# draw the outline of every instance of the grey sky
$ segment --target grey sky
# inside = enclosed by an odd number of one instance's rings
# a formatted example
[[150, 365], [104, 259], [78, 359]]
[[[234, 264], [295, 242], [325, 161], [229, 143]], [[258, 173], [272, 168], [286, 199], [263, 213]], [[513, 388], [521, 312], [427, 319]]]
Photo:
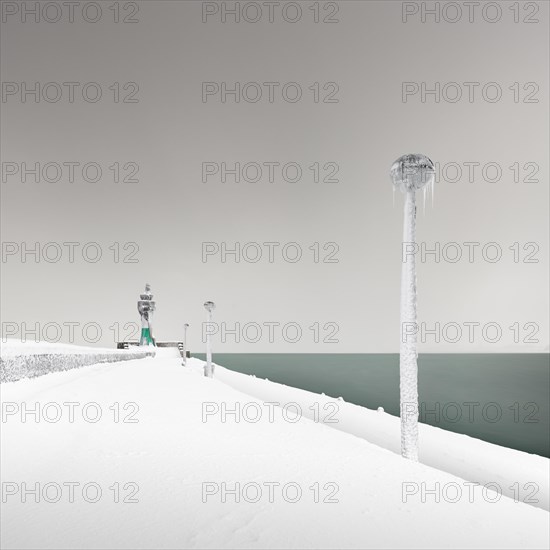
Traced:
[[[2, 240], [7, 254], [2, 263], [2, 322], [20, 325], [75, 322], [75, 343], [84, 343], [82, 325], [96, 322], [102, 329], [101, 345], [113, 346], [113, 324], [138, 323], [136, 299], [148, 281], [157, 299], [155, 326], [158, 339], [180, 339], [184, 321], [190, 323], [190, 349], [200, 351], [204, 300], [216, 301], [215, 320], [248, 327], [237, 345], [230, 334], [224, 343], [214, 335], [214, 352], [397, 352], [399, 344], [399, 303], [403, 198], [396, 195], [393, 207], [389, 170], [393, 161], [403, 153], [421, 152], [446, 169], [424, 213], [419, 193], [418, 241], [433, 249], [437, 240], [443, 256], [418, 261], [419, 320], [432, 330], [440, 322], [440, 343], [427, 334], [419, 352], [526, 352], [548, 350], [548, 117], [548, 2], [535, 2], [539, 12], [532, 17], [521, 1], [518, 14], [502, 1], [500, 21], [488, 22], [497, 13], [476, 11], [471, 24], [466, 14], [454, 24], [450, 10], [422, 23], [419, 3], [355, 1], [319, 3], [320, 17], [339, 21], [315, 24], [315, 2], [301, 1], [302, 17], [289, 24], [275, 5], [271, 24], [265, 6], [258, 23], [223, 21], [211, 1], [143, 1], [133, 16], [125, 3], [99, 2], [103, 11], [97, 23], [86, 22], [77, 6], [72, 24], [64, 10], [58, 23], [43, 20], [57, 17], [53, 7], [38, 23], [7, 11], [1, 25], [2, 137]], [[36, 164], [77, 162], [73, 184], [66, 164], [59, 182], [21, 180], [22, 163]], [[21, 260], [21, 247], [58, 242], [63, 254], [58, 262]], [[20, 99], [23, 83], [56, 83], [45, 90], [50, 99], [61, 89], [60, 101]], [[212, 253], [203, 261], [203, 242], [211, 243], [208, 252], [239, 242], [248, 259]], [[238, 183], [229, 172], [221, 182], [221, 163], [251, 163]], [[275, 324], [272, 344], [266, 323], [297, 323], [304, 332], [295, 344], [291, 326], [285, 336]], [[103, 256], [95, 264], [82, 259], [84, 243], [98, 242]], [[81, 97], [85, 83], [98, 83], [103, 95], [95, 104]], [[103, 174], [97, 184], [83, 179], [81, 167], [96, 162]], [[214, 91], [225, 82], [229, 88], [240, 82], [240, 102]], [[497, 323], [502, 337], [493, 344], [494, 332], [480, 333], [486, 323]], [[137, 183], [113, 182], [118, 162], [120, 179], [136, 172]], [[136, 19], [137, 23], [113, 23], [115, 4], [120, 16]], [[422, 102], [422, 85], [431, 90], [439, 83], [439, 102], [429, 92]], [[77, 242], [73, 264], [63, 242]], [[298, 18], [294, 6], [284, 6], [286, 19]], [[286, 243], [299, 243], [303, 258], [292, 263], [297, 248]], [[259, 342], [255, 343], [255, 323], [264, 328]], [[254, 3], [245, 16], [252, 20], [260, 3]], [[446, 243], [458, 243], [463, 258], [453, 263], [457, 247]], [[71, 104], [67, 82], [76, 82]], [[90, 84], [85, 89], [91, 99], [98, 87]], [[60, 340], [69, 341], [69, 330], [64, 326]], [[47, 177], [55, 180], [55, 165], [50, 165]], [[297, 88], [298, 84], [303, 98], [293, 104]], [[456, 325], [464, 332], [454, 344]], [[473, 343], [468, 339], [468, 326], [474, 327]], [[297, 164], [303, 172], [299, 181], [295, 180]], [[402, 8], [411, 12], [403, 24]], [[85, 177], [95, 178], [94, 164]], [[491, 261], [500, 248], [502, 259]], [[56, 246], [46, 251], [55, 258]], [[93, 258], [94, 245], [85, 250]]]

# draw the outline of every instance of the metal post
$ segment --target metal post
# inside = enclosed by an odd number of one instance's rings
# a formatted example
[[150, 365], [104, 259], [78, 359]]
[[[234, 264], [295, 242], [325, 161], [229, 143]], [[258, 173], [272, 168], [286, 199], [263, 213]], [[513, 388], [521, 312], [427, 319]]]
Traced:
[[[209, 330], [207, 330], [206, 335], [206, 364], [204, 368], [204, 376], [212, 378], [214, 373], [214, 366], [212, 363], [212, 359], [211, 338]], [[210, 301], [204, 302], [204, 306], [207, 312], [207, 325], [212, 324], [212, 312], [215, 308], [215, 304]]]
[[184, 326], [183, 347], [183, 358], [182, 365], [186, 367], [187, 351], [187, 330], [189, 326], [189, 324], [185, 323]]

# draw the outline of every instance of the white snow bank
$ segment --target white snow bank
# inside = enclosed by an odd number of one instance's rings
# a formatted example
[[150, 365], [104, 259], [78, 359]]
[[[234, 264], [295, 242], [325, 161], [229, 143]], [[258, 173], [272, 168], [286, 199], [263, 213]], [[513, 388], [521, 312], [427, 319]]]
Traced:
[[[512, 497], [526, 493], [537, 493], [528, 502], [549, 511], [550, 489], [550, 459], [493, 444], [465, 435], [455, 433], [421, 423], [419, 427], [419, 459], [422, 463], [457, 476], [466, 480], [482, 484], [497, 483], [502, 487], [502, 494]], [[322, 421], [327, 417], [327, 426], [355, 435], [400, 455], [400, 419], [384, 412], [380, 412], [336, 399], [228, 370], [222, 367], [216, 367], [216, 376], [222, 381], [237, 389], [264, 401], [297, 402], [306, 417]]]
[[[181, 367], [181, 358], [148, 358], [140, 361], [92, 366], [2, 386], [2, 407], [10, 406], [13, 413], [3, 419], [1, 438], [2, 482], [10, 484], [0, 519], [2, 547], [16, 548], [434, 548], [548, 548], [549, 513], [505, 497], [493, 503], [477, 491], [472, 502], [466, 496], [453, 503], [444, 498], [437, 502], [428, 495], [423, 502], [420, 493], [403, 498], [403, 485], [432, 488], [438, 483], [460, 485], [464, 480], [403, 458], [364, 440], [301, 417], [274, 407], [272, 419], [267, 413], [252, 421], [255, 410], [268, 410], [263, 402], [233, 389], [222, 381], [233, 375], [217, 366], [214, 380], [203, 377], [202, 361], [191, 359], [188, 367]], [[44, 499], [44, 487], [49, 483], [49, 499], [57, 496], [55, 489], [68, 482], [77, 483], [72, 503], [64, 490], [59, 501], [51, 504]], [[48, 403], [59, 404], [63, 413], [57, 421], [44, 421], [40, 413]], [[82, 487], [92, 482], [103, 491], [96, 504], [84, 501]], [[205, 415], [205, 411], [241, 408], [248, 403], [248, 420], [241, 415]], [[103, 414], [97, 422], [86, 420], [81, 412], [90, 403]], [[22, 482], [38, 490], [38, 501], [31, 495], [22, 503]], [[25, 405], [39, 411], [39, 422], [20, 413]], [[282, 493], [287, 483], [302, 490], [302, 496], [292, 504], [295, 492]], [[68, 421], [64, 402], [76, 403], [73, 422]], [[278, 393], [282, 402], [292, 401], [294, 393]], [[228, 491], [238, 487], [240, 499]], [[246, 483], [251, 490], [242, 493]], [[95, 499], [94, 489], [87, 496]]]
[[15, 339], [5, 339], [0, 344], [0, 357], [46, 354], [85, 354], [94, 353], [115, 354], [134, 351], [143, 351], [144, 349], [153, 352], [166, 348], [152, 348], [133, 346], [126, 350], [122, 349], [92, 347], [61, 343], [41, 342], [29, 341], [25, 342]]
[[98, 363], [125, 361], [143, 358], [155, 355], [155, 348], [146, 348], [134, 347], [126, 350], [121, 349], [85, 347], [67, 344], [40, 342], [23, 342], [9, 339], [0, 344], [0, 383], [14, 382], [24, 378], [31, 378], [48, 374], [52, 372], [68, 370]]

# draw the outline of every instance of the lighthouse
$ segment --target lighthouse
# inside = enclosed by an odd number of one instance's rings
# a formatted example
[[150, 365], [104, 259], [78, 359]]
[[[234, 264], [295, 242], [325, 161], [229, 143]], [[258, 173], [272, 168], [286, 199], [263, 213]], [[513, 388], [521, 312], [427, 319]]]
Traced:
[[153, 336], [152, 323], [152, 315], [155, 310], [156, 305], [155, 301], [152, 300], [153, 296], [150, 285], [146, 283], [145, 288], [145, 292], [141, 294], [137, 304], [141, 319], [141, 333], [139, 345], [142, 346], [155, 346], [155, 340]]

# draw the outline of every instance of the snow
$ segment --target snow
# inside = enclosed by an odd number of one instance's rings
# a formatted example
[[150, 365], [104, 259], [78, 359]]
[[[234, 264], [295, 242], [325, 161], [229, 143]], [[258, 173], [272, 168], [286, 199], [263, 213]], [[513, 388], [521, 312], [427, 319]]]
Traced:
[[[499, 484], [504, 495], [514, 497], [514, 484], [518, 483], [522, 486], [534, 482], [538, 488], [536, 498], [539, 502], [532, 505], [550, 510], [550, 459], [489, 443], [466, 435], [455, 433], [436, 427], [419, 423], [419, 459], [422, 463], [457, 476], [483, 485], [494, 482]], [[316, 410], [325, 410], [325, 417], [337, 406], [337, 413], [333, 416], [337, 422], [326, 425], [364, 439], [378, 446], [400, 454], [400, 419], [387, 413], [380, 406], [376, 411], [329, 397], [248, 376], [221, 368], [217, 378], [237, 389], [267, 402], [298, 403], [304, 415], [315, 420]]]
[[44, 375], [52, 372], [69, 370], [97, 363], [123, 361], [141, 358], [155, 354], [154, 348], [134, 347], [127, 349], [115, 349], [84, 347], [68, 344], [41, 342], [23, 342], [11, 339], [2, 342], [0, 349], [0, 383], [17, 381], [23, 378], [31, 378]]
[[117, 350], [110, 348], [102, 348], [81, 346], [63, 343], [43, 342], [38, 342], [30, 340], [25, 342], [17, 339], [11, 339], [3, 339], [0, 345], [0, 354], [2, 357], [11, 356], [45, 354], [55, 354], [62, 353], [67, 354], [72, 353], [76, 354], [95, 353], [116, 353]]
[[[203, 362], [192, 358], [184, 368], [175, 350], [164, 350], [156, 357], [117, 363], [96, 365], [1, 385], [3, 411], [1, 441], [2, 483], [1, 546], [8, 548], [499, 548], [548, 548], [549, 514], [545, 510], [503, 497], [492, 503], [475, 492], [473, 502], [463, 497], [456, 503], [413, 494], [403, 502], [403, 485], [463, 484], [464, 480], [426, 465], [399, 457], [399, 420], [383, 413], [232, 372], [217, 365], [214, 379], [203, 377]], [[429, 447], [439, 438], [439, 447], [447, 446], [454, 436], [469, 451], [461, 456], [470, 469], [482, 452], [476, 441], [420, 425], [420, 461], [435, 451]], [[41, 493], [22, 502], [21, 494], [5, 494], [6, 482], [19, 489], [23, 481], [29, 487], [78, 482], [73, 503], [64, 495], [57, 503], [46, 502]], [[338, 402], [337, 425], [297, 416], [283, 406], [268, 408], [263, 400], [320, 404], [323, 421], [325, 402]], [[59, 421], [47, 422], [40, 414], [38, 423], [30, 414], [23, 423], [20, 413], [5, 415], [6, 406], [36, 407], [44, 413], [46, 404], [78, 403], [72, 423], [64, 412]], [[517, 474], [542, 462], [518, 452], [492, 446], [495, 469], [513, 455]], [[206, 494], [222, 485], [249, 484], [262, 489], [259, 502], [252, 502], [253, 491], [236, 503], [233, 495]], [[204, 411], [243, 408], [248, 405], [250, 416], [257, 410], [266, 411], [254, 422], [228, 414], [224, 423], [220, 414]], [[85, 502], [80, 488], [86, 483], [96, 483], [103, 491], [98, 503]], [[291, 482], [302, 489], [302, 496], [295, 504], [283, 499], [281, 487]], [[120, 483], [121, 499], [138, 487], [137, 503], [114, 502], [114, 483]], [[91, 402], [103, 413], [95, 424], [83, 418], [82, 409]], [[114, 421], [113, 409], [119, 408], [121, 419], [129, 413], [122, 408], [130, 402], [133, 423]], [[394, 448], [394, 452], [352, 434], [353, 430]], [[320, 486], [320, 503], [314, 500], [314, 483]], [[322, 502], [336, 489], [336, 503]], [[304, 414], [317, 414], [302, 407]], [[274, 493], [270, 503], [269, 483]]]

